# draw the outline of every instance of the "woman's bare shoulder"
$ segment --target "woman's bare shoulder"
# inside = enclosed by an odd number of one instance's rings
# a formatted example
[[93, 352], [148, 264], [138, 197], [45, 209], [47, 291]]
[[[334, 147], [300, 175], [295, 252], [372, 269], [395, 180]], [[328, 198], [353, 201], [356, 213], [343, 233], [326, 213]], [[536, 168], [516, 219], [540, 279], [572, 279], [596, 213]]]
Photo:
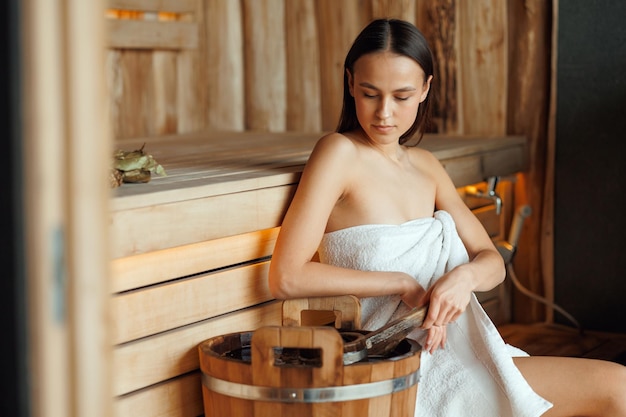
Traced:
[[344, 152], [348, 152], [356, 150], [356, 145], [353, 139], [348, 136], [341, 133], [331, 132], [321, 137], [317, 142], [314, 149], [320, 148], [324, 150], [330, 150]]
[[431, 151], [418, 147], [407, 147], [408, 154], [410, 157], [412, 162], [420, 166], [436, 167], [441, 166], [440, 162]]
[[333, 132], [325, 135], [320, 138], [315, 145], [309, 160], [310, 162], [322, 159], [323, 160], [343, 160], [355, 158], [357, 151], [357, 146], [352, 138], [349, 137], [340, 133]]

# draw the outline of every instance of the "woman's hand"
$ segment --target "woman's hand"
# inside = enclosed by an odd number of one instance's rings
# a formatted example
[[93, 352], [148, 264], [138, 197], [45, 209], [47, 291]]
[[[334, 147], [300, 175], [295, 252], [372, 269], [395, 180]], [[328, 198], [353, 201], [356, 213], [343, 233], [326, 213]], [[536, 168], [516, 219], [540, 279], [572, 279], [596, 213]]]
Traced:
[[[412, 308], [426, 304], [430, 293], [425, 290], [416, 280], [408, 275], [405, 276], [409, 278], [408, 283], [408, 289], [401, 296], [403, 302]], [[424, 350], [428, 351], [432, 354], [437, 348], [444, 348], [447, 339], [446, 326], [436, 326], [432, 325], [428, 330], [428, 334], [425, 343]]]
[[425, 343], [424, 350], [425, 350], [432, 354], [436, 349], [440, 348], [444, 349], [447, 339], [447, 335], [446, 326], [433, 326], [428, 330], [428, 334]]
[[429, 304], [428, 313], [421, 328], [428, 329], [434, 326], [445, 326], [449, 323], [455, 321], [466, 309], [471, 297], [472, 289], [470, 285], [471, 281], [465, 277], [460, 267], [442, 276], [442, 277], [433, 284], [424, 297], [424, 302]]

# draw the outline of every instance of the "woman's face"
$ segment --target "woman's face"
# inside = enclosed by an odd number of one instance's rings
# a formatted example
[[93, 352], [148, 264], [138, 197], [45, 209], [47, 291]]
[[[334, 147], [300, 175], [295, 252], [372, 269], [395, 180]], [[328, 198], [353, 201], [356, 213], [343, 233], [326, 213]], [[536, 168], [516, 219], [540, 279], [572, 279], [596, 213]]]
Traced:
[[382, 144], [397, 142], [400, 136], [412, 126], [416, 118], [419, 105], [427, 97], [432, 77], [424, 81], [425, 73], [418, 63], [408, 57], [388, 52], [378, 52], [364, 55], [355, 62], [352, 75], [348, 70], [348, 78], [351, 95], [354, 97], [358, 121], [368, 137], [374, 142]]

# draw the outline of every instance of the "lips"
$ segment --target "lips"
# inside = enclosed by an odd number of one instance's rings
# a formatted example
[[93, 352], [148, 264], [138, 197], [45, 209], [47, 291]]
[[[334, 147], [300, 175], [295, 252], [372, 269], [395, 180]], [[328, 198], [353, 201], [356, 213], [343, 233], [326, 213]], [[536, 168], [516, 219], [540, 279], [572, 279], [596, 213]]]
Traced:
[[394, 128], [394, 126], [390, 125], [373, 125], [373, 128], [377, 131], [384, 133], [392, 131]]

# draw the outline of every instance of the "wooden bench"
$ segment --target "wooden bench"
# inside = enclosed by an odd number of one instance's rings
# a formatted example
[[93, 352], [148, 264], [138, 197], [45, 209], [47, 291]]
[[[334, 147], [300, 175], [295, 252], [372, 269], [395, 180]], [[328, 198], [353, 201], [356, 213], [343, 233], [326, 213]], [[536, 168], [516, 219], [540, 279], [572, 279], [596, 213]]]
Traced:
[[[206, 339], [222, 334], [252, 330], [262, 326], [281, 324], [281, 303], [271, 297], [267, 285], [269, 261], [283, 216], [296, 187], [303, 166], [320, 133], [203, 133], [126, 141], [117, 144], [127, 150], [137, 149], [147, 142], [145, 150], [164, 166], [169, 175], [144, 184], [126, 184], [115, 190], [111, 206], [112, 259], [111, 270], [111, 313], [114, 356], [112, 367], [116, 416], [151, 416], [194, 417], [203, 414], [197, 345]], [[492, 175], [510, 175], [525, 168], [525, 140], [521, 137], [449, 137], [427, 136], [420, 146], [430, 149], [442, 162], [459, 187], [479, 182]], [[501, 234], [506, 217], [493, 217], [493, 206], [487, 205], [476, 210], [493, 236]], [[492, 294], [483, 300], [489, 305], [489, 297], [496, 300], [492, 312], [503, 307], [500, 299]]]

